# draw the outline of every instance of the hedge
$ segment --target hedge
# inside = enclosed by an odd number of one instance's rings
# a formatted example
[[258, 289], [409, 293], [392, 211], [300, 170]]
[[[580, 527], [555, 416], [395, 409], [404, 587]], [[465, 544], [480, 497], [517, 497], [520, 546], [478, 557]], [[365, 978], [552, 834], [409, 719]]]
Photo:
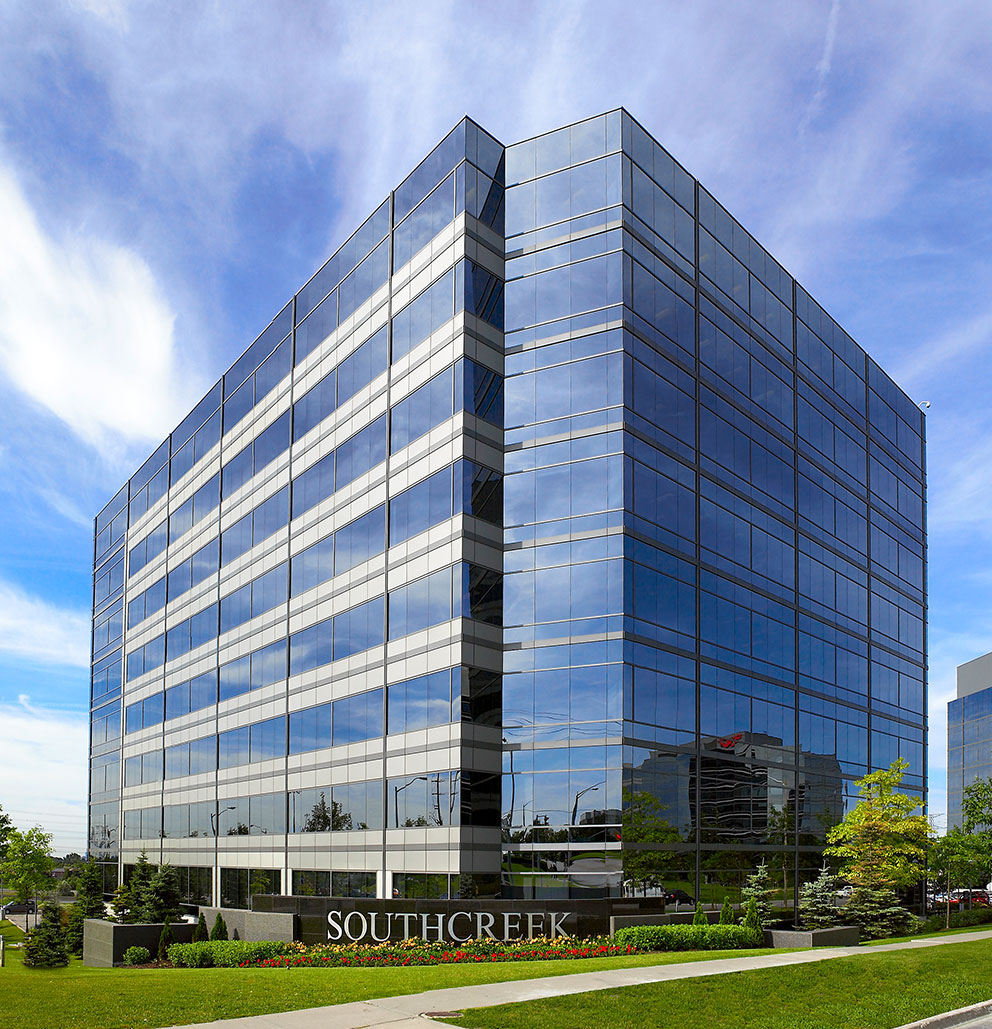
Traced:
[[614, 935], [614, 941], [618, 944], [634, 945], [640, 951], [675, 951], [748, 949], [762, 946], [763, 940], [749, 928], [742, 925], [718, 924], [709, 925], [680, 924], [637, 926], [619, 929]]
[[136, 966], [148, 963], [151, 959], [150, 951], [146, 948], [141, 946], [130, 946], [125, 952], [123, 956], [123, 963], [127, 966]]
[[246, 962], [253, 962], [278, 956], [284, 952], [287, 944], [276, 941], [258, 941], [227, 940], [173, 944], [168, 949], [168, 959], [174, 966], [188, 968], [219, 967], [236, 967]]
[[[983, 907], [970, 910], [957, 911], [950, 914], [950, 928], [960, 928], [984, 924], [992, 923], [992, 908]], [[923, 924], [921, 931], [926, 932], [936, 932], [946, 928], [946, 913], [939, 913], [928, 918]]]

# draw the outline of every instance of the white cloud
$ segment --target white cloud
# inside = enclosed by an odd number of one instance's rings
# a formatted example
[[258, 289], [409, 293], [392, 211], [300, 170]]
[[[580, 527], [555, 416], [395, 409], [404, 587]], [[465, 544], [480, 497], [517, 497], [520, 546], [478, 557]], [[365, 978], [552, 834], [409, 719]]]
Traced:
[[86, 714], [32, 706], [28, 697], [21, 696], [18, 703], [0, 703], [0, 723], [3, 727], [3, 743], [0, 747], [0, 781], [3, 785], [0, 804], [16, 825], [23, 830], [37, 824], [53, 834], [53, 850], [57, 855], [73, 851], [84, 854], [86, 842], [87, 757], [88, 729]]
[[131, 250], [81, 232], [69, 231], [58, 241], [46, 235], [11, 169], [0, 167], [0, 222], [4, 227], [4, 243], [0, 251], [0, 365], [13, 383], [92, 445], [101, 446], [116, 438], [153, 440], [161, 437], [184, 412], [179, 396], [188, 397], [192, 389], [181, 380], [173, 337], [174, 318], [147, 264]]
[[[18, 587], [0, 580], [0, 652], [42, 664], [88, 668], [90, 621], [87, 614], [57, 607], [26, 593]], [[8, 733], [4, 728], [4, 747]]]

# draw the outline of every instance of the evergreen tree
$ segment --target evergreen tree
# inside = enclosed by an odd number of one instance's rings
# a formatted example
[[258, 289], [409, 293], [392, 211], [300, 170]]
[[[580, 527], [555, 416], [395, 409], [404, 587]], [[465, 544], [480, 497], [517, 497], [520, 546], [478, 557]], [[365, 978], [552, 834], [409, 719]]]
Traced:
[[751, 932], [753, 946], [760, 946], [763, 942], [763, 930], [756, 899], [753, 896], [748, 902], [745, 916], [742, 921], [742, 925]]
[[168, 948], [176, 942], [170, 923], [166, 920], [159, 938], [157, 957], [159, 961], [164, 961], [168, 960]]
[[206, 923], [204, 912], [200, 911], [198, 920], [193, 932], [192, 939], [193, 942], [209, 941], [209, 934]]
[[857, 887], [854, 891], [844, 910], [844, 920], [850, 924], [858, 925], [862, 939], [878, 939], [909, 934], [920, 925], [919, 921], [900, 904], [894, 890], [881, 888]]
[[745, 879], [745, 884], [741, 890], [742, 899], [749, 902], [753, 899], [756, 904], [760, 921], [762, 926], [768, 925], [771, 921], [772, 909], [771, 901], [773, 890], [767, 866], [764, 859], [753, 873]]
[[837, 884], [835, 877], [830, 873], [828, 866], [824, 864], [817, 879], [802, 884], [799, 891], [799, 922], [804, 929], [812, 930], [832, 927], [839, 924], [839, 914], [835, 903]]
[[132, 916], [133, 904], [131, 890], [127, 884], [121, 883], [115, 890], [111, 904], [111, 908], [114, 921], [121, 924], [126, 924], [136, 921]]
[[215, 921], [210, 933], [210, 940], [228, 940], [228, 932], [226, 922], [218, 910]]
[[735, 924], [733, 908], [729, 899], [729, 897], [725, 897], [721, 910], [719, 921], [719, 924]]
[[709, 923], [708, 919], [703, 910], [701, 902], [697, 902], [696, 908], [692, 924], [695, 925], [708, 925]]
[[38, 926], [28, 933], [24, 946], [24, 965], [30, 967], [58, 967], [67, 966], [69, 959], [61, 916], [61, 907], [56, 903], [50, 901], [43, 904], [41, 921]]
[[148, 884], [145, 908], [148, 921], [156, 923], [179, 920], [181, 914], [180, 909], [181, 897], [177, 873], [173, 866], [167, 864], [159, 867], [154, 873]]
[[151, 899], [149, 891], [151, 881], [155, 872], [155, 868], [148, 860], [146, 852], [142, 850], [137, 862], [134, 866], [128, 884], [131, 902], [130, 917], [130, 922], [151, 922], [156, 920], [151, 915]]
[[83, 938], [84, 920], [88, 918], [105, 918], [105, 907], [103, 897], [103, 881], [100, 867], [92, 859], [81, 865], [76, 876], [76, 902], [71, 906], [66, 934], [66, 945], [73, 954], [81, 955], [83, 948]]

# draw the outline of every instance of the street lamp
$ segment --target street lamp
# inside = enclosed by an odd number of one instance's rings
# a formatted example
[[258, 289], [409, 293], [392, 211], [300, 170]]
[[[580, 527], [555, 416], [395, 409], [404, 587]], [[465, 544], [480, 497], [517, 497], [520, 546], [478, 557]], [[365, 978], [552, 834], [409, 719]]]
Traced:
[[428, 776], [424, 775], [420, 775], [413, 778], [401, 786], [394, 786], [394, 815], [395, 827], [399, 829], [398, 804], [398, 794], [416, 781], [428, 781]]
[[578, 803], [580, 798], [586, 793], [592, 791], [597, 791], [601, 785], [605, 785], [605, 780], [603, 780], [598, 783], [583, 789], [577, 792], [573, 806], [571, 822], [570, 824], [574, 826], [576, 823]]
[[236, 809], [236, 805], [229, 805], [229, 806], [211, 813], [210, 818], [213, 835], [216, 838], [218, 834], [219, 822], [219, 815]]

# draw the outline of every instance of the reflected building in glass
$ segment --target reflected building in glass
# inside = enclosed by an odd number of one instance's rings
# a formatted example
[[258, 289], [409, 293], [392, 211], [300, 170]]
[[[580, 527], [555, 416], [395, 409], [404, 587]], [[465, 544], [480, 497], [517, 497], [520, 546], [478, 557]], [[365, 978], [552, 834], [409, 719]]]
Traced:
[[956, 678], [956, 699], [948, 703], [947, 714], [947, 828], [962, 827], [962, 809], [963, 789], [975, 780], [992, 778], [992, 654], [986, 654], [958, 667]]
[[303, 288], [96, 519], [90, 849], [106, 863], [108, 884], [144, 850], [181, 868], [189, 901], [244, 905], [252, 893], [359, 896], [601, 897], [675, 889], [722, 899], [757, 862], [767, 861], [788, 894], [818, 868], [824, 831], [843, 815], [855, 777], [906, 756], [913, 790], [925, 787], [925, 481], [922, 413], [753, 238], [623, 110], [506, 147], [465, 119]]

